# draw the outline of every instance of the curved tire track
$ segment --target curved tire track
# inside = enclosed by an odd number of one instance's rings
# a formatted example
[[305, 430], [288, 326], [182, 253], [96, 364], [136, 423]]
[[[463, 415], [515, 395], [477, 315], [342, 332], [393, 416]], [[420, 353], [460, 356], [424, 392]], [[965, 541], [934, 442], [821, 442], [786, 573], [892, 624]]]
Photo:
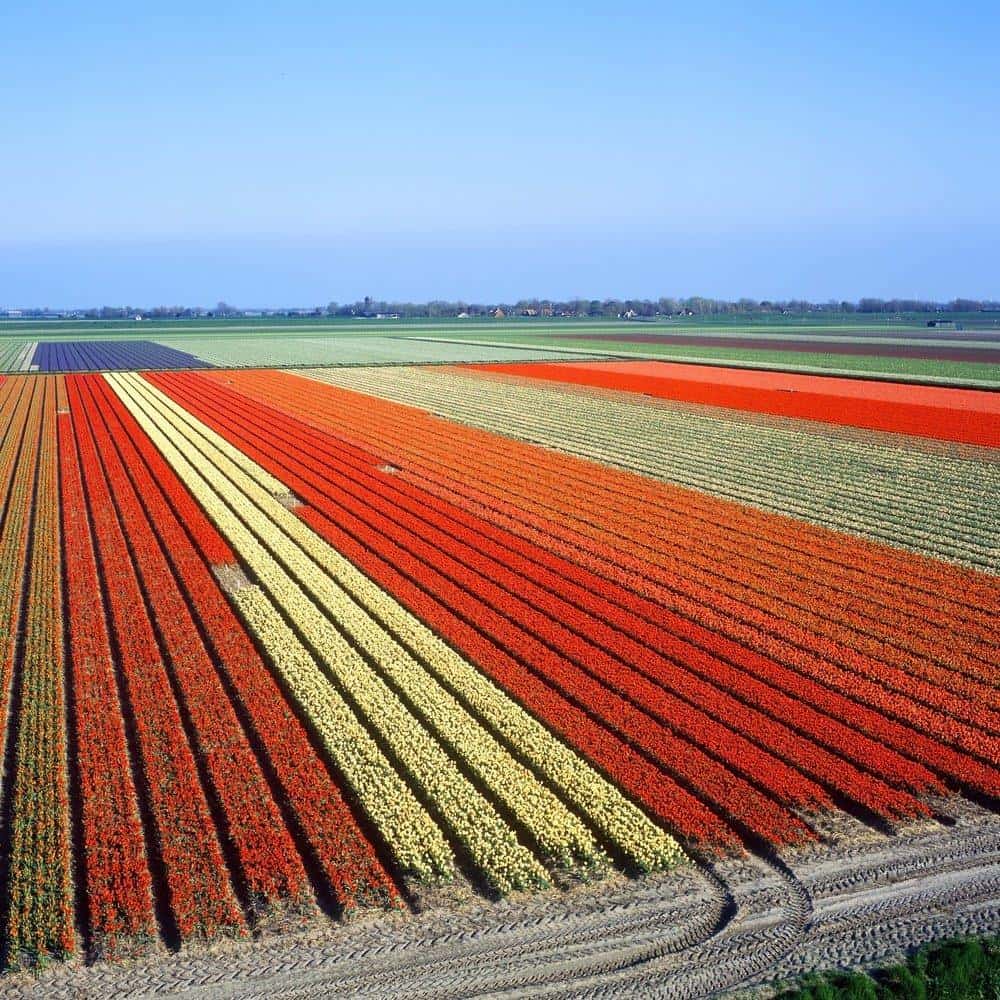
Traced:
[[0, 985], [0, 996], [91, 997], [182, 996], [205, 1000], [290, 1000], [312, 996], [505, 997], [708, 996], [791, 977], [806, 969], [869, 964], [891, 960], [916, 944], [958, 933], [983, 934], [1000, 928], [1000, 818], [979, 808], [967, 810], [953, 828], [927, 827], [915, 833], [836, 848], [815, 848], [784, 861], [750, 857], [727, 861], [698, 873], [684, 872], [626, 883], [613, 881], [555, 896], [530, 899], [315, 929], [308, 935], [278, 937], [206, 952], [148, 958], [130, 967], [54, 968], [36, 980], [12, 979]]

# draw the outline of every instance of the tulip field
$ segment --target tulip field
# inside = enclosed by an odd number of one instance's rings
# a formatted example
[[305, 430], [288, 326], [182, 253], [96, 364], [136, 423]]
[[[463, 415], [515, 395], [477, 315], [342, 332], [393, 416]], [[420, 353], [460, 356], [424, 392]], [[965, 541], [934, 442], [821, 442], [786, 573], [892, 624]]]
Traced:
[[[745, 855], [786, 859], [817, 848], [841, 816], [882, 836], [946, 822], [959, 802], [995, 811], [1000, 800], [1000, 460], [1000, 396], [976, 390], [618, 361], [280, 369], [217, 368], [167, 347], [93, 342], [79, 358], [55, 343], [34, 356], [42, 371], [0, 375], [0, 853], [2, 962], [12, 972], [58, 959], [111, 959], [260, 934], [271, 925], [431, 907], [442, 890], [516, 901], [578, 883], [643, 876]], [[44, 369], [131, 367], [136, 370], [47, 374]]]

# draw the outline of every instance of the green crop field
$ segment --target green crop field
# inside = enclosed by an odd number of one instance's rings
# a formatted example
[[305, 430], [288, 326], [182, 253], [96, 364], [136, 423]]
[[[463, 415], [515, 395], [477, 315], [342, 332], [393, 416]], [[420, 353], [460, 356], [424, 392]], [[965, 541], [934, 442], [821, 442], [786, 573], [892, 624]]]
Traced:
[[801, 368], [818, 369], [840, 374], [849, 373], [939, 379], [950, 381], [1000, 383], [1000, 365], [970, 362], [899, 358], [880, 356], [825, 353], [821, 351], [778, 351], [749, 347], [744, 349], [685, 345], [573, 339], [562, 337], [535, 336], [504, 339], [511, 346], [533, 346], [598, 355], [670, 360], [702, 361], [706, 363], [743, 362], [768, 368], [789, 369]]
[[[818, 320], [815, 315], [781, 316], [768, 315], [688, 317], [646, 322], [572, 318], [368, 319], [318, 317], [266, 317], [129, 320], [0, 320], [0, 370], [20, 371], [36, 342], [151, 341], [191, 353], [214, 366], [226, 367], [506, 361], [610, 356], [740, 365], [903, 379], [942, 381], [989, 386], [1000, 383], [1000, 365], [960, 358], [964, 350], [1000, 349], [994, 339], [1000, 322], [990, 314], [954, 316], [963, 332], [928, 330], [926, 313], [882, 318], [870, 314], [836, 315]], [[740, 343], [728, 346], [695, 343], [635, 342], [626, 339], [660, 334], [733, 338]], [[941, 359], [892, 357], [890, 347], [943, 347], [956, 357]], [[765, 340], [779, 335], [801, 341], [801, 349], [773, 349]], [[865, 345], [866, 351], [828, 350], [835, 339], [841, 345]], [[886, 354], [872, 351], [885, 344]]]

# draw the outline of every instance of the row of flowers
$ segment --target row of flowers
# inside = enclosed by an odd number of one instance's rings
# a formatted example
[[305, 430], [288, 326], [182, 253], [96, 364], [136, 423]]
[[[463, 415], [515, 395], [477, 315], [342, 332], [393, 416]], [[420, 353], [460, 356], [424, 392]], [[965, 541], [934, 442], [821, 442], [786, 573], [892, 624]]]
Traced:
[[199, 781], [198, 768], [187, 737], [128, 546], [77, 387], [70, 385], [70, 407], [99, 562], [108, 590], [109, 621], [117, 648], [116, 659], [123, 681], [123, 711], [133, 724], [140, 795], [144, 798], [167, 895], [170, 915], [181, 940], [195, 935], [211, 936], [225, 928], [241, 931], [245, 925], [232, 888], [205, 793]]
[[[910, 695], [923, 678], [933, 682], [932, 688], [919, 694], [938, 699], [939, 707], [957, 714], [964, 711], [962, 700], [977, 683], [970, 674], [982, 673], [982, 634], [963, 635], [968, 622], [951, 620], [926, 639], [910, 637], [909, 619], [917, 617], [918, 609], [904, 617], [887, 613], [877, 635], [871, 635], [870, 617], [859, 610], [859, 593], [838, 601], [836, 592], [824, 588], [804, 554], [764, 566], [746, 557], [737, 543], [720, 544], [732, 527], [716, 523], [699, 525], [696, 537], [691, 534], [690, 520], [683, 511], [675, 513], [617, 489], [604, 488], [600, 471], [589, 484], [573, 483], [574, 505], [582, 511], [601, 512], [604, 530], [611, 530], [646, 561], [682, 581], [688, 589], [710, 589], [759, 615], [789, 622], [814, 645], [822, 644], [829, 656], [875, 658], [888, 676], [887, 683]], [[504, 486], [515, 494], [524, 489], [566, 490], [566, 477], [524, 461], [512, 466], [511, 481]]]
[[[547, 546], [558, 545], [564, 536], [573, 550], [584, 551], [594, 545], [613, 548], [612, 565], [624, 570], [632, 589], [644, 592], [653, 586], [661, 606], [709, 627], [711, 631], [764, 654], [865, 701], [881, 713], [897, 717], [918, 733], [930, 732], [943, 741], [982, 755], [989, 753], [990, 738], [983, 739], [971, 724], [937, 711], [885, 686], [886, 675], [924, 693], [937, 686], [834, 646], [832, 652], [841, 660], [839, 666], [813, 651], [812, 646], [823, 642], [800, 630], [797, 644], [784, 638], [785, 621], [725, 599], [691, 584], [683, 572], [668, 573], [635, 553], [636, 544], [623, 541], [618, 532], [604, 527], [609, 520], [616, 528], [629, 516], [642, 517], [639, 504], [616, 516], [616, 504], [605, 498], [603, 507], [588, 499], [580, 502], [576, 483], [568, 490], [565, 483], [544, 484], [534, 467], [528, 473], [517, 473], [514, 460], [504, 460], [483, 445], [483, 434], [477, 438], [478, 449], [462, 446], [460, 432], [439, 447], [455, 446], [449, 459], [454, 469], [451, 481], [459, 492], [477, 474], [472, 483], [508, 513], [524, 513], [559, 525], [561, 530], [542, 532], [542, 542]], [[942, 746], [934, 761], [943, 773], [961, 783], [966, 770], [960, 764], [961, 756]], [[416, 462], [433, 460], [412, 458], [413, 442], [420, 440], [419, 425], [410, 412], [407, 416], [406, 441], [396, 459], [410, 468]], [[574, 469], [559, 456], [502, 441], [497, 448], [518, 447], [531, 463], [544, 462]], [[372, 422], [372, 408], [353, 422], [338, 408], [339, 427], [357, 439], [363, 432], [361, 420]], [[966, 707], [968, 703], [945, 692], [955, 712], [986, 714], [986, 710]], [[963, 579], [971, 574], [943, 565], [941, 571]], [[779, 535], [794, 522], [773, 523], [771, 534]], [[973, 763], [973, 779], [984, 779], [989, 787], [989, 776]], [[593, 478], [598, 482], [603, 475], [622, 476], [593, 466]], [[528, 483], [516, 489], [508, 480], [528, 476]], [[435, 471], [448, 462], [434, 455]], [[721, 603], [734, 613], [720, 613], [716, 607]], [[923, 742], [923, 748], [934, 754], [932, 742]], [[987, 704], [996, 696], [985, 692], [983, 699]], [[908, 737], [897, 744], [906, 753]], [[840, 540], [845, 551], [856, 543]], [[421, 467], [421, 477], [437, 475]], [[379, 438], [385, 441], [386, 433], [379, 427]], [[517, 489], [528, 493], [519, 497]]]
[[255, 738], [263, 748], [282, 791], [282, 799], [301, 832], [309, 856], [322, 871], [338, 904], [346, 910], [369, 902], [399, 904], [398, 892], [351, 812], [329, 770], [242, 626], [208, 566], [221, 545], [231, 552], [219, 535], [219, 545], [210, 539], [218, 532], [106, 381], [96, 378], [91, 386], [123, 458], [149, 510], [150, 519], [187, 594], [192, 609], [215, 654], [215, 661]]
[[[297, 543], [427, 667], [440, 682], [508, 745], [513, 752], [545, 777], [566, 801], [588, 819], [617, 850], [639, 868], [661, 867], [679, 859], [677, 845], [583, 761], [424, 625], [369, 579], [335, 547], [328, 545], [284, 508], [270, 507], [268, 513]], [[457, 739], [456, 722], [478, 730], [478, 720], [457, 714], [452, 696], [420, 675], [413, 660], [407, 657], [408, 673], [399, 675], [399, 690], [421, 706], [426, 720], [440, 718], [440, 706], [446, 707], [456, 721], [449, 724]], [[221, 432], [228, 420], [254, 419], [238, 397], [224, 399], [222, 407], [208, 409], [218, 394], [200, 388], [198, 399], [183, 395], [184, 380], [162, 379], [156, 376], [150, 378]], [[540, 844], [554, 860], [570, 861], [570, 849], [579, 858], [583, 847], [593, 850], [587, 841], [579, 841], [579, 823], [567, 827], [577, 844], [564, 833], [566, 810], [554, 810], [551, 796], [540, 803], [549, 810], [549, 826], [563, 838], [562, 844], [550, 835]], [[282, 415], [257, 410], [277, 448], [287, 447], [297, 460], [301, 454], [282, 433]], [[231, 438], [246, 454], [262, 461], [268, 460], [244, 439]], [[387, 646], [378, 663], [398, 664], [401, 655]], [[521, 805], [525, 826], [536, 827], [542, 810], [526, 813]], [[297, 427], [295, 433], [305, 439], [309, 428]], [[532, 788], [523, 784], [516, 791], [531, 794]], [[507, 808], [519, 809], [517, 800], [511, 800]], [[292, 470], [282, 470], [281, 478], [286, 481]]]
[[[143, 593], [164, 652], [164, 662], [197, 759], [214, 800], [221, 806], [224, 835], [247, 903], [254, 912], [280, 899], [300, 897], [308, 886], [305, 872], [260, 766], [198, 630], [187, 598], [164, 553], [181, 547], [187, 537], [173, 519], [159, 520], [155, 531], [150, 518], [155, 497], [149, 489], [138, 492], [122, 460], [115, 438], [92, 394], [97, 376], [70, 376], [71, 406], [76, 420], [87, 419], [106, 476]], [[162, 548], [156, 532], [163, 536]]]
[[[66, 709], [63, 670], [63, 626], [61, 592], [58, 455], [54, 380], [37, 381], [14, 479], [13, 504], [23, 507], [18, 516], [10, 506], [7, 513], [32, 521], [26, 564], [27, 584], [22, 612], [23, 650], [20, 665], [17, 700], [20, 710], [11, 727], [16, 731], [13, 774], [6, 777], [10, 781], [9, 882], [6, 887], [7, 921], [4, 938], [7, 965], [16, 966], [70, 953], [75, 943], [69, 809], [66, 764]], [[14, 588], [21, 593], [21, 579], [13, 580]], [[33, 504], [34, 517], [25, 508]]]
[[[782, 689], [777, 694], [798, 697], [784, 711], [786, 720], [828, 746], [833, 733], [835, 752], [843, 752], [864, 770], [872, 770], [872, 760], [883, 765], [875, 770], [897, 784], [901, 776], [914, 791], [939, 787], [932, 774], [909, 758], [917, 756], [959, 784], [986, 789], [996, 786], [996, 771], [926, 735], [919, 722], [926, 710], [870, 681], [866, 691], [881, 698], [872, 708], [855, 702], [855, 673], [845, 671], [832, 679], [840, 685], [832, 689], [815, 656], [788, 643], [755, 649], [749, 632], [725, 635], [729, 622], [714, 612], [714, 598], [701, 591], [681, 604], [676, 593], [649, 580], [652, 569], [612, 532], [602, 529], [611, 512], [608, 499], [589, 507], [578, 499], [578, 483], [542, 484], [534, 466], [530, 470], [532, 484], [518, 487], [527, 497], [506, 485], [512, 474], [524, 478], [507, 447], [515, 447], [533, 463], [549, 456], [554, 468], [578, 475], [580, 463], [500, 439], [495, 452], [485, 434], [467, 440], [457, 426], [454, 434], [442, 435], [440, 422], [403, 408], [346, 392], [330, 393], [322, 410], [324, 394], [300, 394], [301, 401], [281, 396], [282, 383], [294, 389], [294, 375], [241, 373], [236, 383], [246, 394], [263, 393], [287, 409], [307, 413], [314, 424], [332, 426], [351, 440], [381, 444], [382, 461], [394, 461], [405, 470], [393, 478], [435, 483], [464, 507], [511, 528], [526, 540], [619, 585], [653, 610], [648, 620], [670, 622], [669, 632], [678, 632], [740, 667], [747, 661], [760, 670], [759, 680]], [[909, 727], [886, 717], [900, 704], [920, 714]], [[943, 566], [940, 571], [963, 577], [970, 574]], [[817, 666], [807, 674], [801, 670], [801, 660]], [[841, 539], [840, 546], [846, 553], [855, 543]], [[592, 474], [599, 479], [605, 471], [594, 465]], [[746, 701], [741, 685], [732, 692]], [[881, 744], [889, 740], [898, 753]], [[858, 726], [872, 738], [858, 735]], [[377, 419], [384, 412], [394, 418]], [[638, 519], [642, 511], [629, 509]], [[636, 489], [647, 488], [636, 479]]]
[[[508, 433], [541, 435], [560, 441], [575, 453], [670, 480], [728, 499], [732, 498], [863, 535], [879, 537], [950, 555], [962, 553], [983, 557], [981, 508], [967, 494], [975, 479], [973, 467], [948, 466], [946, 457], [914, 454], [869, 441], [864, 455], [854, 442], [827, 438], [823, 451], [816, 447], [816, 438], [778, 428], [691, 413], [562, 392], [539, 390], [482, 380], [458, 379], [453, 405], [478, 423], [489, 419], [482, 409], [494, 394], [513, 397], [504, 426]], [[957, 502], [952, 512], [944, 500], [925, 488], [947, 471], [946, 486]], [[601, 423], [611, 418], [623, 437], [612, 440], [601, 432]], [[894, 471], [893, 481], [887, 484], [873, 453]], [[816, 501], [823, 496], [840, 501], [826, 510]], [[566, 418], [575, 412], [578, 419], [567, 425]]]

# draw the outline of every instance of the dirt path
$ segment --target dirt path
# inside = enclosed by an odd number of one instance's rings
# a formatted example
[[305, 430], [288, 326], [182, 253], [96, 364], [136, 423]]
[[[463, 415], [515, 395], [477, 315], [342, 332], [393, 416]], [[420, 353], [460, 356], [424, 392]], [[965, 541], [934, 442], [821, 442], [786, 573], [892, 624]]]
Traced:
[[931, 825], [902, 837], [873, 837], [810, 850], [781, 864], [754, 858], [729, 861], [710, 871], [689, 871], [636, 881], [620, 878], [597, 886], [496, 904], [479, 901], [455, 909], [334, 926], [323, 924], [302, 933], [148, 959], [130, 966], [58, 967], [33, 980], [8, 980], [0, 989], [0, 997], [95, 998], [179, 995], [197, 1000], [279, 1000], [316, 996], [396, 996], [446, 998], [478, 996], [639, 996], [690, 997], [747, 989], [812, 968], [885, 962], [917, 944], [950, 935], [995, 933], [1000, 927], [1000, 817], [962, 804], [953, 827]]

